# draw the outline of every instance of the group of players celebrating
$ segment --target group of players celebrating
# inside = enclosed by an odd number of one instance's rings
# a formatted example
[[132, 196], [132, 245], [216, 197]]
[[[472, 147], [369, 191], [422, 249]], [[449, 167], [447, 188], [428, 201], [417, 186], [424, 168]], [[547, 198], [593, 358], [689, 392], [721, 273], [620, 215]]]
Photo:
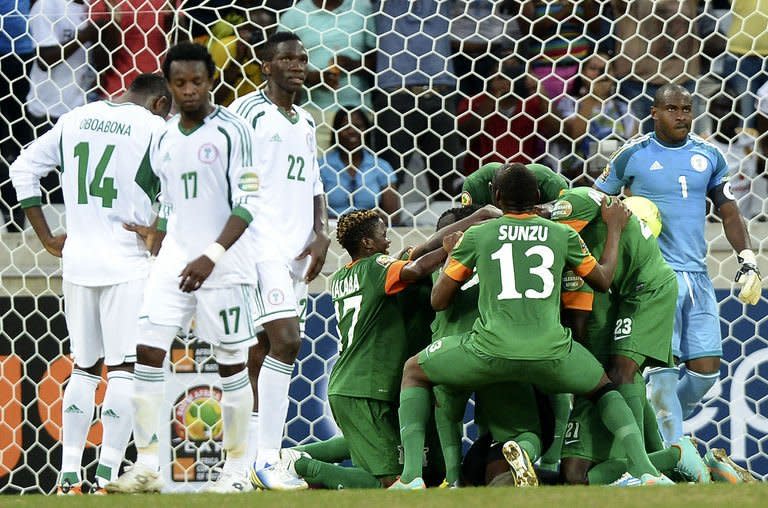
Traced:
[[[328, 392], [331, 409], [344, 437], [281, 451], [281, 464], [251, 474], [256, 486], [279, 490], [301, 489], [313, 484], [331, 488], [421, 489], [431, 484], [536, 486], [542, 483], [641, 485], [667, 485], [677, 481], [707, 483], [711, 481], [748, 482], [755, 479], [717, 448], [700, 455], [694, 439], [685, 435], [670, 445], [663, 443], [642, 375], [644, 368], [673, 367], [672, 337], [678, 288], [674, 270], [665, 262], [652, 228], [659, 229], [653, 204], [635, 197], [624, 202], [590, 187], [569, 189], [566, 181], [545, 166], [491, 163], [465, 181], [462, 208], [449, 209], [438, 222], [438, 231], [427, 243], [390, 257], [386, 226], [373, 210], [353, 211], [339, 218], [337, 236], [352, 261], [334, 274], [329, 285], [338, 320], [340, 353], [331, 375]], [[467, 398], [475, 393], [475, 417], [480, 436], [461, 463], [461, 430]], [[430, 333], [418, 324], [416, 314], [429, 315], [424, 303], [427, 290], [434, 315]], [[559, 473], [533, 466], [544, 450], [559, 463]], [[350, 457], [352, 468], [332, 464]], [[574, 394], [572, 403], [558, 394]], [[556, 407], [566, 401], [565, 414]], [[440, 449], [433, 445], [439, 435]]]
[[[196, 336], [212, 344], [221, 379], [225, 465], [217, 480], [205, 488], [212, 492], [244, 492], [252, 489], [299, 490], [307, 487], [421, 489], [428, 486], [495, 485], [535, 486], [541, 483], [668, 485], [674, 481], [754, 481], [753, 477], [718, 449], [701, 456], [692, 437], [661, 437], [641, 372], [647, 368], [673, 368], [677, 360], [696, 360], [675, 343], [680, 276], [653, 235], [653, 227], [632, 214], [620, 199], [591, 188], [569, 188], [565, 180], [545, 166], [495, 163], [484, 166], [465, 181], [461, 207], [446, 211], [429, 241], [390, 257], [386, 225], [375, 210], [355, 210], [339, 217], [336, 236], [352, 260], [328, 280], [339, 330], [340, 353], [329, 379], [328, 401], [343, 437], [280, 450], [290, 382], [299, 346], [309, 281], [320, 273], [328, 246], [326, 206], [315, 155], [314, 122], [294, 101], [306, 78], [307, 53], [294, 34], [279, 33], [269, 39], [262, 59], [267, 85], [224, 109], [209, 102], [215, 67], [205, 47], [185, 42], [168, 50], [162, 76], [142, 75], [121, 98], [76, 108], [27, 149], [11, 167], [12, 180], [26, 214], [47, 251], [62, 258], [66, 314], [75, 366], [64, 396], [62, 467], [58, 493], [81, 493], [80, 465], [102, 363], [110, 373], [102, 413], [104, 439], [93, 494], [161, 491], [157, 433], [164, 397], [164, 360], [175, 335], [196, 315]], [[731, 215], [733, 199], [721, 177], [721, 159], [695, 155], [689, 163], [703, 181], [681, 179], [684, 200], [699, 191]], [[40, 178], [56, 167], [61, 168], [68, 226], [67, 235], [52, 235], [41, 209]], [[744, 226], [723, 215], [727, 235], [741, 256], [742, 300], [754, 304], [760, 297], [760, 277]], [[480, 438], [463, 458], [461, 430], [466, 403], [473, 393]], [[690, 116], [690, 97], [673, 87], [660, 90], [661, 112]], [[625, 155], [645, 146], [642, 138], [623, 153], [621, 175], [608, 175], [601, 184], [618, 192], [637, 169]], [[122, 457], [132, 431], [138, 453], [135, 465], [118, 477]], [[654, 206], [637, 199], [626, 202], [643, 217]], [[658, 137], [674, 132], [687, 144], [688, 132], [676, 123]], [[152, 201], [160, 190], [160, 218], [152, 225]], [[172, 97], [179, 114], [164, 123]], [[158, 255], [151, 269], [147, 251]], [[674, 100], [686, 103], [670, 113]], [[350, 458], [352, 467], [337, 465]], [[695, 379], [712, 380], [706, 372]]]

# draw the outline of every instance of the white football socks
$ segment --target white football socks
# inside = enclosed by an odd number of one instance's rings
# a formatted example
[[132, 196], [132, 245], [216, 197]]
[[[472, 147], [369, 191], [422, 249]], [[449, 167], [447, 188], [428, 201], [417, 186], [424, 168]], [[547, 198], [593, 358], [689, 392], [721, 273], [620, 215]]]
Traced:
[[229, 377], [221, 377], [222, 389], [222, 396], [221, 401], [223, 425], [223, 447], [226, 453], [226, 459], [224, 467], [225, 472], [234, 472], [240, 474], [245, 474], [249, 465], [248, 446], [248, 440], [249, 420], [253, 405], [253, 395], [247, 369], [245, 369]]
[[104, 487], [107, 483], [116, 479], [123, 456], [133, 428], [133, 410], [131, 402], [133, 391], [134, 380], [131, 372], [116, 370], [107, 373], [107, 387], [101, 410], [101, 419], [103, 430], [102, 444], [96, 473], [96, 477], [100, 487]]
[[268, 355], [265, 359], [258, 378], [259, 417], [258, 448], [258, 453], [254, 468], [259, 469], [269, 464], [273, 464], [278, 461], [289, 404], [288, 396], [294, 365], [281, 362]]
[[142, 464], [154, 470], [159, 470], [158, 441], [157, 432], [159, 424], [160, 413], [163, 406], [165, 386], [164, 379], [164, 369], [160, 367], [153, 367], [137, 363], [134, 370], [134, 392], [131, 400], [134, 412], [134, 438], [137, 451], [137, 464]]
[[256, 461], [258, 452], [259, 419], [259, 415], [258, 411], [253, 411], [250, 416], [248, 434], [248, 450], [247, 448], [248, 465], [252, 464]]
[[101, 378], [78, 369], [73, 370], [64, 392], [62, 403], [62, 461], [61, 474], [67, 474], [76, 473], [77, 481], [81, 482], [81, 463], [88, 433], [93, 420], [95, 401], [95, 392]]

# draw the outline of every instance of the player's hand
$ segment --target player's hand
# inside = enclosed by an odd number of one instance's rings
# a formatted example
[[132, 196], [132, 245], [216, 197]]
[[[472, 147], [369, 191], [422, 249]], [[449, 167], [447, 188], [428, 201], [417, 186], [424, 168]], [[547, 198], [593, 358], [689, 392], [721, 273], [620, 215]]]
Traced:
[[212, 272], [215, 264], [211, 259], [203, 255], [187, 264], [179, 276], [180, 280], [179, 288], [184, 292], [188, 293], [196, 290], [200, 288], [204, 282]]
[[460, 241], [463, 236], [463, 232], [458, 231], [447, 235], [443, 239], [443, 248], [446, 252], [450, 254], [455, 247]]
[[754, 253], [748, 249], [740, 253], [737, 257], [740, 267], [735, 277], [735, 282], [741, 284], [741, 289], [738, 296], [739, 300], [746, 304], [755, 305], [759, 302], [762, 292], [762, 286], [761, 275], [756, 263], [756, 259]]
[[124, 223], [122, 227], [128, 231], [134, 232], [142, 241], [148, 251], [153, 252], [153, 248], [157, 235], [157, 231], [154, 227], [131, 223]]
[[601, 212], [604, 222], [609, 226], [618, 227], [621, 231], [625, 227], [631, 215], [631, 213], [627, 207], [617, 198], [613, 197], [604, 196], [601, 205]]
[[503, 212], [497, 207], [491, 204], [487, 204], [481, 209], [485, 217], [489, 219], [497, 218], [502, 216]]
[[311, 262], [307, 270], [305, 277], [305, 282], [308, 283], [315, 279], [320, 273], [324, 265], [327, 253], [331, 240], [326, 234], [316, 235], [315, 238], [300, 255], [296, 257], [296, 260], [301, 260], [308, 256], [311, 256]]
[[50, 236], [48, 239], [42, 242], [44, 247], [48, 253], [56, 257], [62, 257], [62, 253], [63, 249], [67, 236], [66, 234]]

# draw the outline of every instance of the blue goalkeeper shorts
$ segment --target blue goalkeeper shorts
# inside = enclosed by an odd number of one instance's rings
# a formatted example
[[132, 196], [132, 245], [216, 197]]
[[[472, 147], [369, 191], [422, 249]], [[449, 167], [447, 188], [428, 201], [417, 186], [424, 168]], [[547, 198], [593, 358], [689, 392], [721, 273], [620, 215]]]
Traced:
[[713, 286], [711, 280], [706, 272], [676, 272], [678, 283], [678, 292], [672, 344], [673, 353], [675, 357], [682, 361], [705, 357], [722, 357], [722, 341], [717, 303]]

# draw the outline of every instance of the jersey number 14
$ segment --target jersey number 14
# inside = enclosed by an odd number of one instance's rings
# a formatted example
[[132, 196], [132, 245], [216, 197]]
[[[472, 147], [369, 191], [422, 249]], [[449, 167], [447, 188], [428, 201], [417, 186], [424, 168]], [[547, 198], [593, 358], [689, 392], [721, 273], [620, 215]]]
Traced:
[[93, 179], [87, 184], [87, 178], [89, 166], [90, 152], [90, 146], [88, 142], [81, 142], [74, 147], [74, 155], [78, 160], [78, 204], [88, 204], [88, 195], [100, 198], [102, 199], [101, 207], [112, 208], [112, 203], [117, 197], [117, 190], [114, 185], [114, 178], [110, 177], [103, 177], [113, 154], [116, 145], [107, 145], [99, 160], [94, 171]]

